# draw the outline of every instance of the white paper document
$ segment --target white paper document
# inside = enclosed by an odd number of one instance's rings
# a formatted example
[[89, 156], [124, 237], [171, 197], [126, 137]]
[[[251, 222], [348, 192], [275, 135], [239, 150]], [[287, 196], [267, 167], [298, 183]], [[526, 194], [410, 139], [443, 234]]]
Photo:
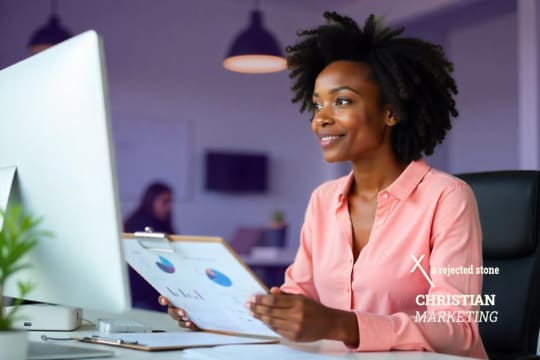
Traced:
[[[192, 321], [204, 330], [214, 330], [249, 335], [278, 337], [278, 335], [261, 322], [250, 315], [244, 304], [254, 294], [262, 294], [268, 292], [264, 287], [219, 238], [204, 238], [179, 236], [173, 238], [183, 239], [168, 242], [168, 252], [158, 251], [135, 239], [124, 239], [124, 248], [126, 259], [130, 265], [160, 293], [168, 298], [174, 306], [183, 308]], [[217, 239], [217, 241], [209, 241], [204, 239]]]

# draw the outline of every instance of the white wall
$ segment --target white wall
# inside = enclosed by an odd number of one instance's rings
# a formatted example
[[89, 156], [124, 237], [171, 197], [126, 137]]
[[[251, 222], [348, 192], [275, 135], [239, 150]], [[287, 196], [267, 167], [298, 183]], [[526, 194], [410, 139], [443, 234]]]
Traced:
[[453, 172], [464, 172], [506, 169], [517, 169], [519, 164], [518, 153], [517, 71], [517, 48], [516, 44], [517, 32], [515, 12], [476, 25], [454, 30], [448, 36], [448, 52], [455, 65], [455, 77], [461, 91], [456, 99], [459, 106], [460, 115], [449, 136], [449, 170]]

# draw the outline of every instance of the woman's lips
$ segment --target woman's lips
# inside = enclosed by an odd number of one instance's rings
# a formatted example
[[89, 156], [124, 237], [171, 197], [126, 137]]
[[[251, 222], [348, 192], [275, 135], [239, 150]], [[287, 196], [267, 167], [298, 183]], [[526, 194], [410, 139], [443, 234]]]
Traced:
[[329, 147], [335, 144], [340, 141], [344, 138], [344, 135], [321, 135], [320, 137], [319, 135], [320, 145], [324, 148]]

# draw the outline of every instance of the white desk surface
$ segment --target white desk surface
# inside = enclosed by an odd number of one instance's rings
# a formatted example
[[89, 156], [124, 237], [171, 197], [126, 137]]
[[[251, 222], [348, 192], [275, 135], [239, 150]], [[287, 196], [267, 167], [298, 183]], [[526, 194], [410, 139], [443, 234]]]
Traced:
[[[313, 343], [294, 343], [286, 341], [280, 344], [223, 346], [212, 348], [193, 349], [181, 351], [151, 352], [118, 348], [104, 345], [89, 344], [72, 341], [62, 341], [54, 343], [84, 347], [96, 347], [114, 351], [116, 356], [110, 359], [122, 359], [137, 360], [141, 359], [162, 360], [182, 359], [201, 360], [224, 360], [255, 359], [261, 360], [268, 359], [274, 360], [333, 359], [341, 358], [346, 359], [380, 360], [387, 359], [412, 360], [455, 360], [468, 358], [424, 352], [392, 352], [370, 353], [352, 353], [345, 348], [342, 343], [333, 341], [321, 341]], [[84, 319], [94, 322], [99, 318], [118, 318], [136, 320], [150, 326], [155, 330], [177, 331], [180, 329], [177, 325], [167, 314], [140, 310], [133, 310], [123, 316], [87, 311], [83, 313]], [[97, 333], [91, 325], [84, 325], [79, 330], [72, 332], [29, 332], [29, 338], [34, 341], [39, 341], [42, 334], [59, 337], [78, 336], [86, 336]]]

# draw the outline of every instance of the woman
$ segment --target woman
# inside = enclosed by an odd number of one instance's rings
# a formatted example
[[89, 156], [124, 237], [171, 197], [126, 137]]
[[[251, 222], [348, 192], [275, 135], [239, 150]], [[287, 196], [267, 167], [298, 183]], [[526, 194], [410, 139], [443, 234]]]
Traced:
[[170, 234], [175, 233], [172, 224], [172, 188], [166, 184], [161, 182], [152, 182], [145, 190], [137, 209], [125, 220], [124, 229], [127, 232], [144, 231], [146, 227], [151, 227], [153, 231], [166, 233]]
[[[124, 231], [131, 233], [138, 231], [144, 231], [146, 227], [150, 227], [154, 232], [163, 232], [169, 234], [175, 234], [172, 224], [172, 188], [161, 182], [154, 182], [147, 187], [144, 192], [140, 202], [137, 208], [124, 222]], [[130, 266], [128, 271], [131, 292], [132, 306], [138, 308], [160, 311], [164, 311], [162, 307], [156, 301], [159, 295], [157, 291], [150, 285], [137, 273]]]
[[[328, 23], [312, 30], [300, 32], [297, 44], [289, 48], [288, 64], [293, 80], [294, 102], [301, 102], [301, 110], [313, 110], [311, 126], [320, 143], [324, 159], [329, 162], [350, 161], [353, 167], [350, 175], [321, 185], [313, 192], [306, 212], [299, 249], [294, 262], [286, 271], [284, 284], [267, 295], [255, 295], [246, 304], [254, 315], [283, 337], [297, 341], [328, 339], [340, 340], [356, 351], [421, 350], [456, 354], [487, 358], [473, 315], [478, 312], [479, 306], [469, 300], [481, 291], [481, 275], [459, 274], [445, 275], [441, 269], [460, 269], [481, 266], [481, 232], [475, 198], [468, 185], [449, 175], [431, 168], [422, 160], [422, 154], [429, 155], [451, 127], [450, 116], [457, 116], [453, 95], [457, 94], [457, 88], [451, 75], [452, 67], [440, 47], [420, 40], [400, 37], [402, 31], [385, 28], [371, 15], [361, 30], [352, 19], [333, 13], [324, 13]], [[183, 310], [170, 307], [169, 312], [183, 326], [194, 327]], [[166, 298], [160, 298], [161, 304], [169, 304]]]

